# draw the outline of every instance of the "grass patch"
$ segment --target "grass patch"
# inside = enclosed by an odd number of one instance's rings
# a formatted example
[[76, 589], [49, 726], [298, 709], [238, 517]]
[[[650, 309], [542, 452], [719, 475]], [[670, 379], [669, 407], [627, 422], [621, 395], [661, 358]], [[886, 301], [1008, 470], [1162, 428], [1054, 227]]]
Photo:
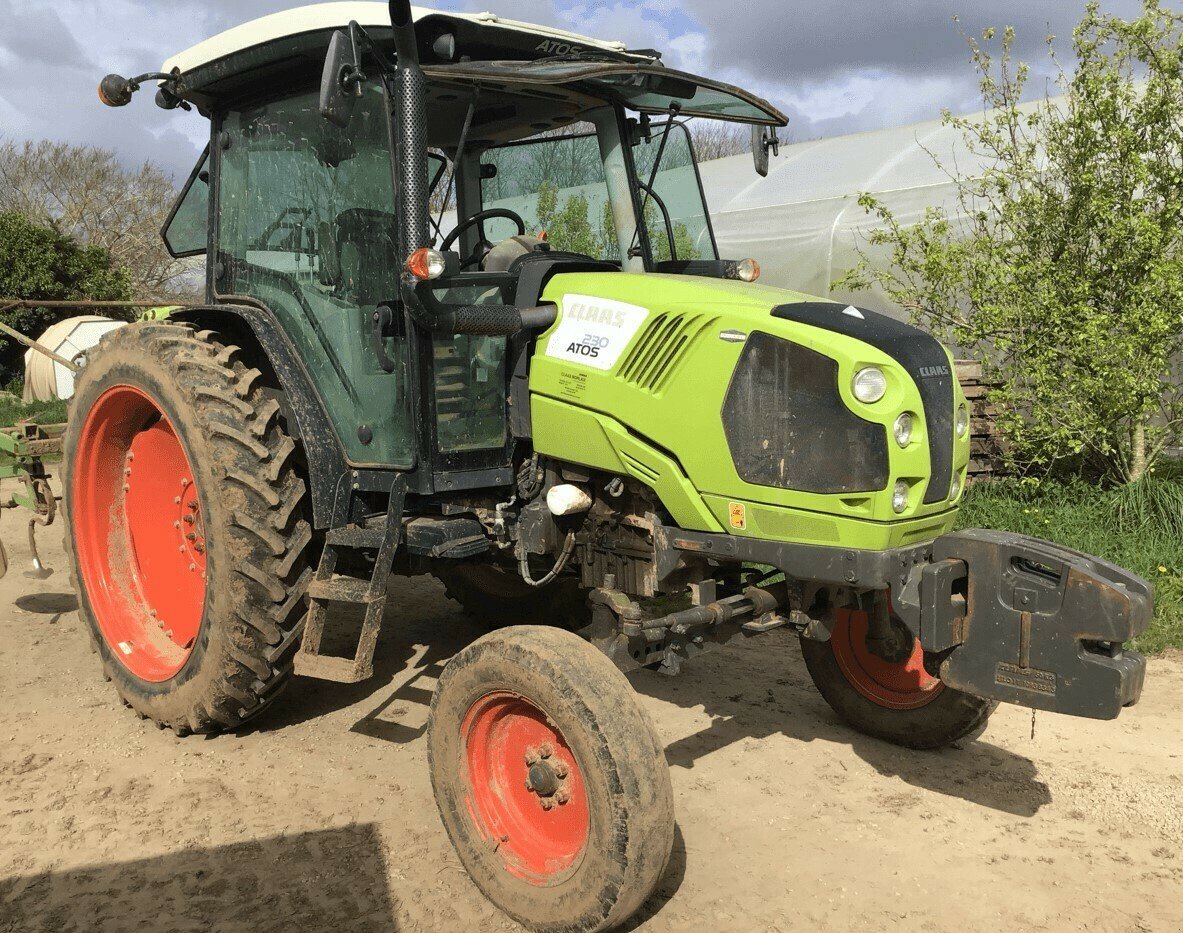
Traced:
[[22, 403], [18, 398], [7, 395], [0, 395], [0, 427], [10, 427], [23, 420], [32, 420], [39, 424], [59, 424], [67, 422], [68, 402], [61, 400], [42, 402]]
[[1029, 485], [1007, 480], [977, 484], [966, 495], [958, 524], [965, 528], [978, 527], [1014, 531], [1050, 540], [1071, 548], [1100, 556], [1147, 578], [1155, 585], [1155, 618], [1149, 631], [1132, 645], [1143, 653], [1156, 654], [1170, 647], [1183, 648], [1183, 471], [1170, 467], [1126, 488], [1106, 489], [1082, 482]]

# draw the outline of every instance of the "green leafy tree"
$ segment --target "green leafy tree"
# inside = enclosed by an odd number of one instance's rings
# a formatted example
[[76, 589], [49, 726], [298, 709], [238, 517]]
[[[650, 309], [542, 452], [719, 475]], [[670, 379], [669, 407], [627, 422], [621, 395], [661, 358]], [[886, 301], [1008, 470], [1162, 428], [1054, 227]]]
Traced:
[[[132, 296], [131, 278], [127, 270], [115, 266], [106, 250], [96, 246], [82, 247], [72, 238], [50, 227], [37, 225], [18, 212], [0, 212], [0, 297], [28, 300], [129, 300]], [[4, 311], [0, 299], [0, 321], [35, 338], [51, 323], [61, 317], [61, 313], [39, 308], [26, 308]], [[19, 370], [24, 347], [6, 338], [0, 344], [0, 368], [10, 374]]]
[[[959, 191], [960, 211], [929, 209], [920, 223], [908, 226], [869, 194], [859, 200], [882, 224], [868, 238], [872, 251], [838, 284], [859, 289], [877, 282], [892, 299], [945, 338], [982, 356], [1001, 385], [992, 398], [1002, 411], [1000, 423], [1016, 466], [1032, 473], [1072, 467], [1124, 483], [1139, 479], [1181, 431], [1183, 399], [1172, 369], [1183, 349], [1183, 20], [1155, 0], [1144, 0], [1141, 16], [1129, 22], [1102, 13], [1093, 1], [1073, 35], [1074, 67], [1059, 74], [1065, 97], [1021, 105], [1031, 72], [1012, 58], [1014, 30], [1004, 31], [997, 58], [985, 46], [997, 36], [993, 30], [969, 42], [986, 107], [985, 114], [964, 119], [945, 114], [983, 169], [970, 174], [956, 166], [944, 166]], [[870, 253], [885, 249], [893, 262], [885, 269]]]

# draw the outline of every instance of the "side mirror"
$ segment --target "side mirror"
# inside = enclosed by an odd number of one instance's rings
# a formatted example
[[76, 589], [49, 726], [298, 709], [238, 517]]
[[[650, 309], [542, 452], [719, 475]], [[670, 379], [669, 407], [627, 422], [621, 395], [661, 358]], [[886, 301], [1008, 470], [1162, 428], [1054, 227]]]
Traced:
[[319, 106], [322, 117], [343, 130], [349, 125], [358, 99], [362, 95], [361, 84], [367, 79], [361, 69], [358, 51], [354, 42], [344, 31], [337, 30], [333, 35], [329, 46], [322, 77]]
[[767, 177], [770, 170], [770, 154], [779, 157], [780, 140], [773, 128], [762, 126], [752, 126], [752, 148], [756, 172], [762, 177]]

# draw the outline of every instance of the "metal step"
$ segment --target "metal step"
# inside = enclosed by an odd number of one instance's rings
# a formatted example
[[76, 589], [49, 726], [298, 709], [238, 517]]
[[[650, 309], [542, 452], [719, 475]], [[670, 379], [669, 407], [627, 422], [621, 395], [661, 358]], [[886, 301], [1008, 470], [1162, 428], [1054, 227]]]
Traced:
[[372, 660], [361, 660], [321, 655], [311, 655], [300, 652], [295, 655], [293, 669], [295, 675], [346, 684], [354, 684], [362, 682], [373, 676]]
[[[302, 641], [293, 663], [294, 672], [298, 675], [348, 684], [359, 683], [373, 676], [373, 658], [385, 608], [388, 584], [395, 554], [402, 540], [402, 517], [406, 491], [405, 477], [401, 477], [391, 491], [386, 518], [379, 527], [353, 525], [328, 532], [317, 575], [308, 589], [310, 605], [305, 621]], [[344, 658], [320, 654], [330, 604], [343, 604], [364, 607], [365, 616], [354, 657]], [[371, 580], [335, 575], [340, 550], [378, 549]]]
[[381, 548], [385, 539], [386, 529], [384, 524], [372, 527], [365, 527], [354, 525], [329, 530], [326, 534], [326, 543], [335, 547], [339, 547], [359, 549], [377, 549]]
[[314, 580], [309, 587], [309, 595], [311, 599], [327, 602], [362, 605], [367, 606], [379, 600], [385, 600], [385, 592], [376, 596], [371, 594], [371, 581], [347, 577], [338, 577], [330, 580]]

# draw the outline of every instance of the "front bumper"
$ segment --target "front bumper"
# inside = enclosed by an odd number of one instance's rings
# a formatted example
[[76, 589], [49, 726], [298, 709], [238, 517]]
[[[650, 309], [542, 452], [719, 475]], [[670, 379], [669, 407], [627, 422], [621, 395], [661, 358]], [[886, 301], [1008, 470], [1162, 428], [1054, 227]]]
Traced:
[[950, 533], [927, 545], [878, 552], [828, 548], [660, 528], [657, 533], [657, 578], [663, 583], [677, 580], [680, 571], [703, 559], [747, 562], [773, 566], [795, 580], [865, 591], [891, 589], [895, 612], [917, 636], [948, 686], [977, 696], [1087, 718], [1112, 719], [1139, 699], [1145, 677], [1145, 658], [1122, 645], [1145, 631], [1153, 616], [1153, 588], [1147, 581], [1106, 561], [1028, 536], [981, 530]]

